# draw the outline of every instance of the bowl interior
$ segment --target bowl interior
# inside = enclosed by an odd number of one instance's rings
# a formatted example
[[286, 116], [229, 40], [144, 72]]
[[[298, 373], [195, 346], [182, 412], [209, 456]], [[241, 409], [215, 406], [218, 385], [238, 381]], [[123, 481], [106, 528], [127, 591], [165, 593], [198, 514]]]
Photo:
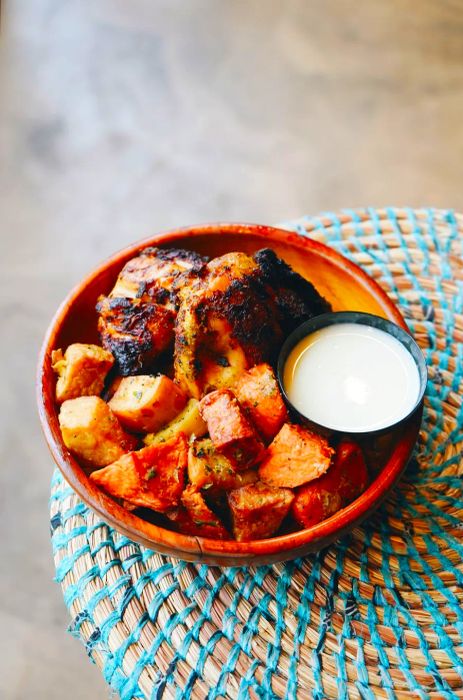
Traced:
[[75, 342], [98, 342], [95, 306], [99, 295], [110, 291], [123, 264], [141, 249], [149, 245], [187, 248], [212, 257], [236, 250], [251, 253], [263, 247], [270, 247], [296, 270], [311, 281], [322, 295], [332, 304], [334, 311], [351, 310], [366, 312], [387, 318], [406, 329], [406, 325], [400, 313], [384, 292], [358, 267], [322, 244], [289, 232], [262, 226], [217, 224], [174, 231], [144, 240], [119, 252], [91, 273], [73, 290], [57, 312], [46, 335], [39, 362], [38, 381], [38, 395], [39, 411], [46, 438], [54, 458], [66, 479], [83, 500], [107, 522], [131, 538], [158, 551], [191, 560], [201, 559], [207, 562], [220, 564], [267, 563], [291, 558], [324, 546], [366, 516], [393, 485], [404, 468], [416, 439], [419, 424], [412, 420], [392, 451], [387, 464], [373, 483], [359, 499], [324, 522], [309, 529], [257, 542], [239, 543], [234, 541], [224, 542], [180, 535], [150, 523], [128, 512], [96, 488], [62, 443], [54, 397], [55, 378], [51, 367], [50, 356], [53, 349]]

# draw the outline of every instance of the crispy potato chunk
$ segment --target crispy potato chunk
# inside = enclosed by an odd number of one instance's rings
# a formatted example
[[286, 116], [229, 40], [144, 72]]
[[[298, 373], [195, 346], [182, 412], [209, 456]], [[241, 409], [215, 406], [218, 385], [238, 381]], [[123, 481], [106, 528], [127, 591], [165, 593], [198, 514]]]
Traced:
[[118, 420], [109, 407], [100, 397], [93, 396], [89, 397], [81, 397], [65, 401], [61, 406], [59, 417], [60, 427], [64, 442], [68, 449], [85, 462], [87, 466], [99, 467], [107, 465], [113, 462], [130, 449], [134, 449], [138, 441], [135, 437], [127, 434], [121, 426]]
[[216, 450], [211, 440], [206, 438], [201, 440], [194, 441], [190, 446], [188, 458], [188, 474], [190, 482], [198, 489], [204, 488], [207, 489], [212, 488], [220, 490], [226, 490], [235, 489], [250, 483], [254, 482], [258, 479], [257, 472], [253, 470], [238, 472], [228, 458]]
[[190, 437], [193, 435], [200, 437], [207, 433], [207, 426], [205, 422], [202, 418], [199, 411], [199, 401], [195, 399], [190, 399], [183, 410], [169, 423], [160, 432], [147, 434], [144, 438], [144, 443], [148, 445], [157, 442], [163, 442], [177, 435], [181, 432]]
[[237, 541], [247, 541], [266, 538], [271, 536], [277, 531], [288, 512], [294, 497], [293, 491], [286, 488], [274, 488], [259, 482], [231, 491], [228, 495], [228, 500], [232, 516], [234, 535]]
[[287, 419], [287, 410], [279, 389], [275, 375], [270, 365], [264, 363], [255, 366], [241, 375], [233, 389], [237, 399], [247, 416], [266, 442], [270, 442], [279, 431]]
[[126, 454], [110, 465], [91, 474], [90, 478], [109, 494], [137, 506], [150, 508], [156, 511], [164, 512], [178, 505], [184, 486], [185, 473], [187, 464], [188, 445], [185, 436], [181, 435], [163, 444], [149, 446], [137, 451]]
[[345, 439], [338, 446], [333, 464], [323, 476], [299, 488], [292, 505], [292, 512], [297, 522], [304, 527], [310, 527], [329, 517], [359, 496], [365, 489], [368, 483], [368, 474], [363, 454], [359, 446], [353, 441]]
[[142, 432], [155, 431], [167, 423], [184, 408], [187, 398], [183, 391], [170, 379], [163, 375], [155, 377], [150, 375], [138, 375], [123, 378], [109, 403], [109, 405], [124, 427], [135, 432]]
[[334, 451], [329, 445], [325, 438], [299, 426], [286, 423], [282, 428], [268, 448], [267, 454], [259, 468], [259, 475], [261, 479], [272, 486], [294, 488], [319, 477], [329, 468]]
[[184, 534], [217, 539], [221, 540], [226, 539], [230, 539], [230, 535], [220, 520], [207, 505], [202, 494], [190, 484], [184, 491], [181, 498], [182, 507], [169, 512], [166, 514], [177, 526], [180, 532]]
[[56, 399], [58, 403], [81, 396], [95, 396], [101, 394], [106, 376], [114, 363], [114, 359], [111, 353], [99, 346], [90, 344], [75, 343], [68, 346], [64, 354], [61, 349], [53, 351], [51, 357], [53, 370], [59, 375], [56, 386]]
[[212, 392], [204, 397], [200, 403], [200, 411], [203, 418], [206, 422], [211, 439], [216, 449], [224, 454], [234, 465], [238, 469], [246, 469], [259, 461], [264, 451], [264, 445], [243, 413], [238, 402], [232, 392], [226, 388]]

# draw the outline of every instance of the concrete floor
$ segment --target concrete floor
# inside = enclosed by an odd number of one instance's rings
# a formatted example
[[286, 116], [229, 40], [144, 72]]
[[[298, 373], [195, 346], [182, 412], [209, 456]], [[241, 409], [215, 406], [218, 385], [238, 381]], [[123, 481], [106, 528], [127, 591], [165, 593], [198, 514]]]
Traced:
[[348, 206], [404, 204], [463, 208], [462, 165], [463, 129], [463, 3], [458, 0], [373, 0], [357, 3], [340, 0], [232, 0], [8, 0], [3, 6], [0, 70], [0, 295], [3, 341], [0, 346], [1, 418], [0, 522], [3, 548], [0, 570], [0, 626], [4, 635], [0, 657], [0, 697], [4, 700], [81, 700], [107, 698], [106, 686], [78, 643], [65, 633], [68, 619], [59, 587], [54, 582], [48, 531], [48, 493], [52, 466], [37, 423], [33, 391], [36, 354], [49, 318], [71, 285], [100, 260], [128, 242], [163, 228], [218, 219], [275, 222], [309, 213]]

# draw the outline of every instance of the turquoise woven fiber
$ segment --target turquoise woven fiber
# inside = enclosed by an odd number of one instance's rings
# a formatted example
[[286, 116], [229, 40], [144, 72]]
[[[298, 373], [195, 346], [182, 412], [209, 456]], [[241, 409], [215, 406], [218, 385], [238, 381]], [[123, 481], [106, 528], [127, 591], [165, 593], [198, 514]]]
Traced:
[[391, 496], [368, 521], [325, 551], [293, 562], [268, 567], [223, 569], [181, 562], [151, 552], [115, 532], [91, 513], [55, 471], [52, 484], [51, 522], [56, 574], [72, 617], [70, 631], [84, 642], [88, 654], [102, 669], [106, 681], [123, 698], [321, 698], [459, 698], [463, 697], [463, 564], [461, 476], [462, 472], [463, 424], [461, 393], [463, 377], [463, 219], [451, 211], [396, 209], [368, 209], [302, 218], [286, 227], [324, 241], [365, 268], [397, 302], [427, 358], [430, 377], [419, 445], [404, 477]]

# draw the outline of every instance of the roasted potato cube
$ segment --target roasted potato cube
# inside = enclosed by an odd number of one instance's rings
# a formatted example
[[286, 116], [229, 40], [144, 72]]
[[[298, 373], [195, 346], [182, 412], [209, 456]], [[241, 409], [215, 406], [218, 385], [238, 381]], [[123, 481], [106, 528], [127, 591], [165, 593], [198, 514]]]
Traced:
[[246, 469], [259, 461], [264, 451], [264, 445], [243, 413], [237, 400], [231, 391], [227, 389], [221, 389], [206, 395], [200, 402], [200, 411], [203, 418], [206, 422], [211, 439], [216, 449], [224, 454], [234, 465], [238, 469]]
[[199, 411], [199, 401], [195, 399], [190, 399], [183, 410], [169, 423], [159, 433], [149, 433], [144, 438], [144, 443], [148, 445], [157, 442], [163, 442], [177, 435], [181, 432], [190, 437], [193, 435], [200, 437], [207, 432], [207, 426], [205, 422], [202, 418]]
[[259, 482], [231, 491], [228, 495], [228, 500], [232, 516], [234, 537], [239, 541], [248, 541], [266, 538], [271, 536], [277, 531], [288, 512], [294, 497], [293, 491], [286, 488], [274, 488]]
[[100, 397], [92, 396], [90, 397], [81, 397], [65, 401], [61, 406], [59, 417], [59, 421], [64, 442], [68, 449], [89, 466], [99, 467], [107, 465], [113, 462], [126, 452], [136, 447], [138, 440], [124, 431], [118, 420], [109, 407]]
[[160, 512], [164, 512], [178, 505], [184, 486], [184, 482], [187, 463], [188, 445], [185, 436], [181, 435], [165, 443], [149, 446], [137, 451], [126, 454], [110, 465], [91, 474], [90, 478], [109, 494], [139, 507], [146, 507]]
[[346, 439], [339, 444], [331, 467], [321, 477], [302, 486], [297, 491], [292, 506], [292, 512], [297, 522], [304, 527], [310, 527], [329, 517], [359, 496], [366, 488], [368, 481], [368, 474], [363, 454], [359, 446], [353, 441]]
[[184, 408], [187, 398], [183, 391], [170, 379], [163, 375], [155, 377], [150, 375], [138, 375], [123, 378], [109, 403], [109, 405], [124, 427], [135, 432], [148, 432], [155, 431], [167, 423]]
[[230, 535], [220, 520], [207, 505], [202, 494], [191, 485], [184, 490], [181, 498], [182, 506], [165, 514], [177, 525], [180, 532], [188, 535], [199, 536], [221, 540], [226, 539], [230, 539]]
[[294, 488], [319, 477], [329, 468], [334, 451], [329, 445], [325, 438], [299, 426], [286, 423], [269, 446], [265, 457], [259, 467], [259, 475], [261, 480], [272, 486]]
[[270, 442], [279, 431], [287, 419], [287, 410], [280, 392], [277, 381], [272, 368], [267, 364], [261, 364], [255, 366], [241, 375], [233, 389], [236, 396], [247, 417], [262, 436], [266, 442]]
[[255, 482], [258, 479], [257, 470], [250, 470], [242, 472], [238, 472], [228, 458], [216, 450], [211, 440], [206, 438], [201, 440], [194, 441], [190, 446], [188, 458], [188, 474], [190, 482], [198, 489], [204, 488], [207, 489], [212, 488], [220, 490], [226, 490], [235, 489], [247, 484]]
[[68, 346], [64, 354], [61, 349], [54, 350], [51, 356], [52, 368], [58, 375], [56, 387], [56, 399], [59, 403], [82, 396], [95, 396], [101, 394], [106, 376], [114, 363], [114, 359], [111, 353], [99, 346], [91, 344], [74, 343]]

